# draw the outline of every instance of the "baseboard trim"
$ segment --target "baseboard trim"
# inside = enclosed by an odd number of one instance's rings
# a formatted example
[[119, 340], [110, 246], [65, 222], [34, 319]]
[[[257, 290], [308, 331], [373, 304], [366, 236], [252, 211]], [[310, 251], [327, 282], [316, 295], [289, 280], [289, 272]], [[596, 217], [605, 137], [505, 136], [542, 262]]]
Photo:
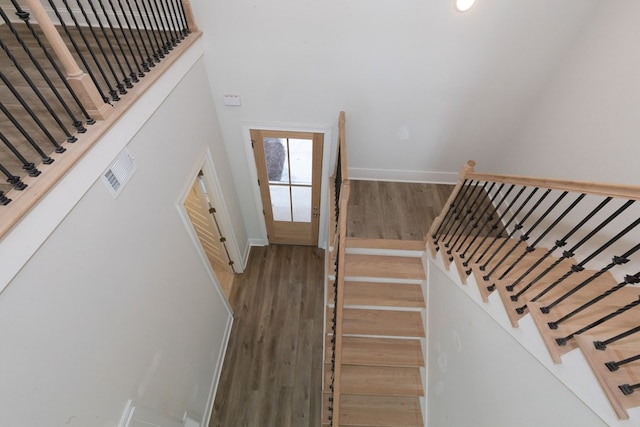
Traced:
[[382, 169], [362, 168], [348, 168], [349, 178], [356, 180], [390, 181], [399, 182], [439, 183], [446, 184], [456, 184], [459, 174], [456, 172], [443, 172], [423, 171], [401, 170]]
[[223, 345], [220, 350], [217, 363], [216, 369], [213, 376], [211, 388], [209, 394], [208, 404], [205, 409], [205, 413], [201, 427], [209, 426], [211, 417], [212, 416], [217, 389], [221, 375], [223, 366], [232, 328], [234, 318], [231, 314], [227, 319], [227, 323], [223, 340]]

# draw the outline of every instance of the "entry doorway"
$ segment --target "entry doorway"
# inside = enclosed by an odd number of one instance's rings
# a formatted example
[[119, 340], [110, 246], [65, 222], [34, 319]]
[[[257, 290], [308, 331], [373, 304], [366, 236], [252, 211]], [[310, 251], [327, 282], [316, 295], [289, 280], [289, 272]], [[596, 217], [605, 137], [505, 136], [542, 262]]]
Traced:
[[230, 258], [227, 240], [222, 234], [219, 221], [216, 216], [217, 212], [211, 201], [205, 184], [203, 171], [201, 170], [192, 185], [184, 202], [184, 207], [191, 222], [204, 252], [213, 270], [227, 300], [229, 299], [234, 278], [235, 278], [234, 263]]
[[317, 246], [318, 236], [320, 220], [320, 208], [323, 144], [324, 135], [320, 133], [251, 129], [251, 137], [258, 177], [265, 221], [269, 243]]

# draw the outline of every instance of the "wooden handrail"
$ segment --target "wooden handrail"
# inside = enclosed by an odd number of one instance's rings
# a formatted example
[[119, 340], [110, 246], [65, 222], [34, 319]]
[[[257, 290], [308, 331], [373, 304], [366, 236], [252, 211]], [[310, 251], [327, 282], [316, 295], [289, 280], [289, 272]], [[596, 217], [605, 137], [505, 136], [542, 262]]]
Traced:
[[348, 179], [347, 173], [346, 152], [345, 129], [345, 112], [341, 111], [339, 114], [339, 124], [338, 143], [336, 149], [336, 159], [332, 174], [329, 179], [330, 192], [331, 196], [330, 201], [330, 222], [328, 243], [329, 247], [336, 248], [338, 232], [335, 216], [336, 205], [335, 196], [337, 189], [335, 185], [338, 172], [338, 156], [340, 156], [340, 166], [341, 164], [340, 175], [343, 181], [344, 180]]
[[472, 171], [466, 175], [467, 179], [511, 184], [537, 187], [596, 195], [633, 200], [640, 200], [640, 186], [601, 183], [584, 181], [554, 179], [535, 177], [527, 177], [510, 175], [490, 174], [476, 173]]
[[335, 343], [335, 367], [334, 374], [333, 405], [333, 412], [332, 425], [336, 426], [340, 426], [340, 417], [341, 367], [342, 337], [342, 331], [344, 296], [344, 289], [346, 248], [347, 218], [347, 209], [350, 192], [350, 182], [347, 180], [342, 183], [340, 199], [340, 207], [339, 228], [338, 271], [336, 279], [338, 288], [335, 304], [336, 314], [336, 322], [334, 335]]
[[344, 111], [341, 111], [339, 115], [339, 142], [341, 162], [341, 174], [343, 181], [348, 180], [348, 169], [346, 141], [346, 115]]
[[47, 14], [40, 0], [25, 0], [29, 8], [30, 12], [35, 18], [40, 28], [43, 32], [60, 61], [66, 73], [67, 79], [70, 85], [91, 117], [98, 120], [104, 120], [111, 115], [113, 111], [113, 107], [105, 102], [88, 74], [84, 73], [80, 68], [65, 43]]

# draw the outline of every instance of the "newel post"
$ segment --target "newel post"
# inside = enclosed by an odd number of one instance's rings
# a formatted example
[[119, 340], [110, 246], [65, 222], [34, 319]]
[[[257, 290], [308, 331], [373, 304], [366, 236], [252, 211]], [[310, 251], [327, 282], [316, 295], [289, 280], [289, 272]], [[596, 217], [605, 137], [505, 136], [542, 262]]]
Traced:
[[88, 74], [84, 73], [80, 68], [47, 14], [39, 0], [25, 0], [31, 13], [35, 18], [40, 27], [60, 61], [66, 73], [68, 82], [78, 97], [90, 116], [95, 119], [104, 120], [111, 114], [113, 107], [105, 102]]
[[473, 174], [476, 162], [470, 159], [462, 168], [459, 174], [458, 180], [442, 211], [434, 220], [425, 237], [425, 240], [431, 250], [432, 255], [436, 257], [436, 251], [434, 239], [433, 237], [436, 233], [450, 208], [461, 189], [468, 175]]
[[198, 31], [198, 28], [194, 18], [194, 16], [190, 0], [181, 0], [182, 5], [189, 30], [193, 32]]

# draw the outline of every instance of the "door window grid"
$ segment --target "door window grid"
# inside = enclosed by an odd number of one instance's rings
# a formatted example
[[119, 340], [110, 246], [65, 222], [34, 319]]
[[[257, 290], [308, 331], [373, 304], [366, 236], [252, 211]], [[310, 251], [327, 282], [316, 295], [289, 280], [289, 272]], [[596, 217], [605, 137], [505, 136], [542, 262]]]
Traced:
[[267, 171], [269, 180], [269, 187], [274, 221], [299, 222], [311, 222], [312, 189], [311, 184], [312, 178], [313, 140], [309, 139], [281, 138], [270, 138], [264, 137], [263, 141]]

